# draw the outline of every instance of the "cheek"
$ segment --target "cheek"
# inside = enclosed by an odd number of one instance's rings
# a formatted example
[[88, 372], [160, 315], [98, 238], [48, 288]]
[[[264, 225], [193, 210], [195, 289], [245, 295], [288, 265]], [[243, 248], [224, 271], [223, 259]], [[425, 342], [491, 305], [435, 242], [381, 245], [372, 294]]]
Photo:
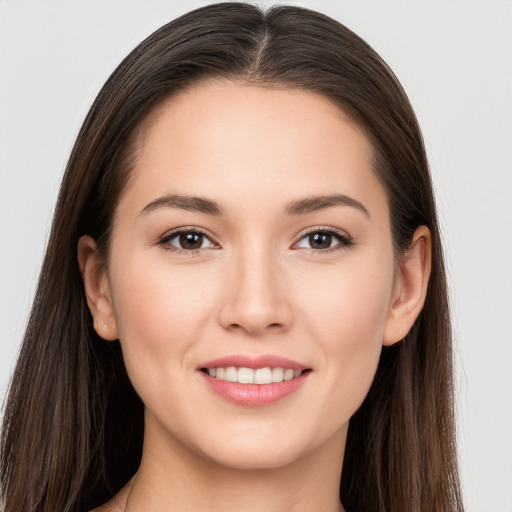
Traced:
[[116, 321], [126, 366], [129, 374], [136, 387], [138, 381], [143, 381], [142, 386], [147, 386], [148, 371], [150, 371], [153, 383], [157, 380], [163, 382], [168, 379], [171, 368], [183, 367], [187, 370], [192, 363], [188, 357], [188, 350], [211, 316], [209, 305], [213, 303], [213, 282], [202, 280], [198, 274], [165, 264], [165, 258], [155, 261], [143, 254], [125, 258], [111, 271], [112, 292]]
[[[332, 428], [348, 420], [362, 403], [372, 383], [381, 353], [383, 336], [390, 305], [393, 281], [392, 258], [388, 258], [389, 264], [375, 259], [360, 265], [351, 265], [333, 272], [326, 272], [324, 276], [317, 274], [315, 281], [314, 293], [302, 291], [302, 305], [304, 322], [308, 322], [307, 328], [312, 338], [316, 339], [321, 348], [322, 359], [320, 365], [324, 372], [329, 392], [315, 398], [320, 400], [318, 406], [338, 413], [330, 415], [327, 421], [332, 423]], [[324, 293], [318, 293], [322, 288]]]
[[301, 286], [300, 290], [302, 317], [311, 320], [320, 331], [334, 352], [343, 351], [345, 345], [381, 344], [386, 321], [389, 312], [393, 282], [393, 269], [392, 258], [387, 257], [358, 259], [357, 254], [344, 264], [327, 268], [323, 271], [316, 272], [314, 282], [308, 286]]

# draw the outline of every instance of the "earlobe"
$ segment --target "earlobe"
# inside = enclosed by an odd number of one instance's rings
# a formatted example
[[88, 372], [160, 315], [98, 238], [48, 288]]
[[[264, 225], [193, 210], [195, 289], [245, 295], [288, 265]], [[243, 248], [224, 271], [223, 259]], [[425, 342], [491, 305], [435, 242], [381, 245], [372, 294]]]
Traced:
[[383, 345], [388, 346], [398, 342], [406, 336], [424, 306], [431, 269], [431, 237], [429, 229], [425, 226], [420, 226], [415, 231], [410, 248], [404, 255], [399, 267], [383, 339]]
[[118, 332], [115, 320], [107, 273], [104, 263], [98, 255], [96, 243], [92, 237], [85, 235], [79, 239], [77, 250], [78, 263], [84, 286], [87, 303], [93, 319], [93, 326], [98, 335], [104, 339], [111, 341], [118, 338]]

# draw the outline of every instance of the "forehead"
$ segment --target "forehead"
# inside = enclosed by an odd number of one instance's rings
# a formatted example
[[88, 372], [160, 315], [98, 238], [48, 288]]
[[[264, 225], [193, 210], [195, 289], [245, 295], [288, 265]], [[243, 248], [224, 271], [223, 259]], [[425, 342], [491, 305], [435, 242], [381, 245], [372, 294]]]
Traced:
[[266, 205], [274, 201], [286, 202], [309, 194], [330, 194], [334, 191], [350, 195], [374, 193], [382, 199], [383, 191], [372, 170], [372, 148], [366, 136], [344, 113], [328, 99], [318, 94], [304, 90], [267, 88], [229, 82], [212, 82], [194, 86], [167, 99], [150, 115], [139, 132], [138, 153], [134, 170], [125, 194], [137, 196], [139, 202], [152, 199], [155, 194], [180, 193], [208, 196], [215, 195], [219, 203], [243, 197]]

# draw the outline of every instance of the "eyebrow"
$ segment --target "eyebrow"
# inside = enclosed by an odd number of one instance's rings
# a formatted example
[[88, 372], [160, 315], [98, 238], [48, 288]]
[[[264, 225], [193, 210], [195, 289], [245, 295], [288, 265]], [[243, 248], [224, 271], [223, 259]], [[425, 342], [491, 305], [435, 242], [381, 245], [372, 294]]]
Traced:
[[330, 195], [314, 196], [289, 203], [286, 209], [286, 215], [301, 215], [321, 210], [335, 206], [348, 206], [356, 209], [362, 212], [368, 217], [370, 217], [369, 211], [367, 209], [361, 202], [348, 196], [341, 194], [334, 194]]
[[[222, 207], [216, 202], [209, 199], [193, 196], [178, 194], [171, 194], [160, 197], [149, 203], [142, 209], [139, 215], [145, 214], [163, 207], [180, 209], [204, 213], [216, 216], [222, 216], [224, 211]], [[298, 215], [302, 215], [335, 206], [347, 206], [355, 208], [370, 217], [368, 210], [362, 203], [348, 196], [341, 194], [314, 196], [289, 203], [285, 210], [285, 214], [293, 216]]]
[[149, 203], [141, 210], [140, 214], [148, 213], [162, 207], [175, 208], [191, 211], [199, 212], [217, 216], [223, 215], [223, 209], [219, 204], [211, 200], [203, 198], [178, 194], [172, 194], [163, 196]]

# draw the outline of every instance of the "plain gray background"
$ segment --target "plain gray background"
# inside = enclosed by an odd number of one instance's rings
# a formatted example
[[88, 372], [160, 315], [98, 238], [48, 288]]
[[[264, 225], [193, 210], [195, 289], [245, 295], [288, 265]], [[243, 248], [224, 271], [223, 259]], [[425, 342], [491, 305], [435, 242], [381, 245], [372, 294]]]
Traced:
[[[512, 512], [512, 337], [510, 323], [512, 312], [512, 173], [510, 152], [512, 145], [512, 2], [508, 0], [453, 1], [305, 0], [286, 3], [317, 9], [343, 22], [369, 42], [391, 66], [406, 89], [422, 126], [435, 184], [448, 264], [456, 343], [460, 461], [468, 512]], [[0, 0], [0, 394], [4, 396], [33, 296], [61, 176], [80, 125], [99, 88], [121, 59], [150, 32], [182, 13], [211, 1], [103, 0]]]

